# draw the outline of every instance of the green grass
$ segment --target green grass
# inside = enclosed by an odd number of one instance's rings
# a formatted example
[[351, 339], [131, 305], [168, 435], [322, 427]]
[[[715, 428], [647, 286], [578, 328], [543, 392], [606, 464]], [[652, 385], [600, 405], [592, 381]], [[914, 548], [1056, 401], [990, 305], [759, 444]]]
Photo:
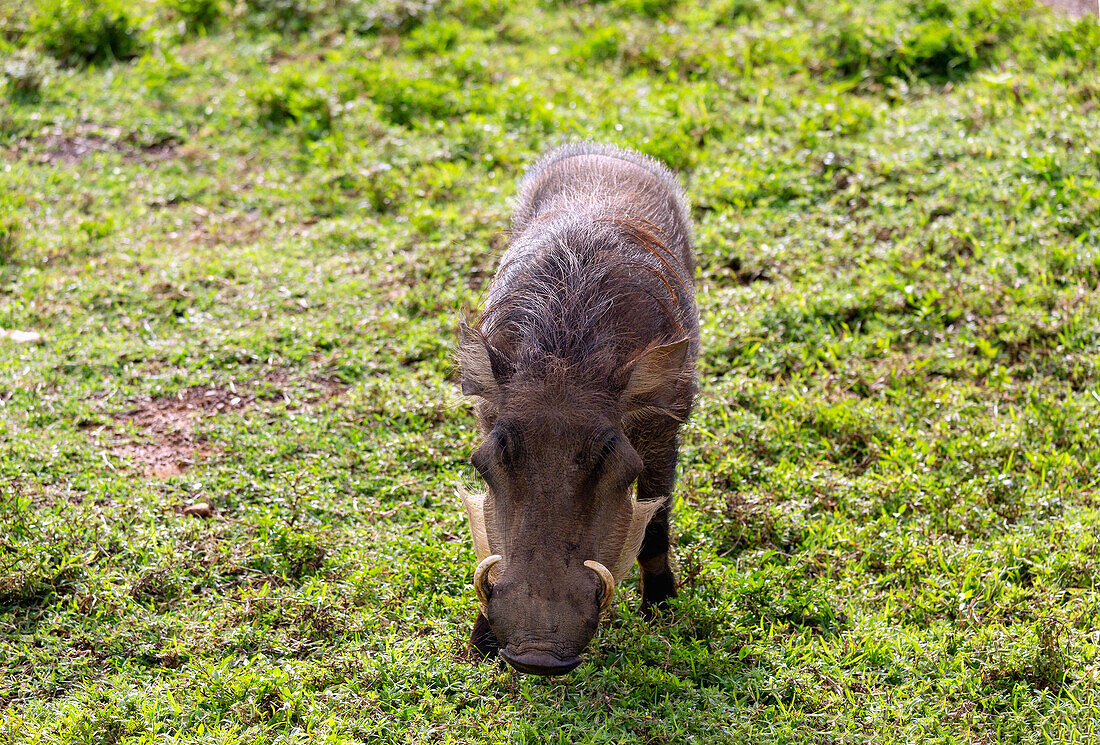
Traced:
[[[41, 345], [0, 340], [0, 743], [348, 743], [352, 742], [1095, 743], [1100, 731], [1100, 497], [1100, 27], [1027, 4], [610, 1], [605, 3], [313, 0], [97, 2], [78, 14], [68, 0], [0, 5], [0, 328], [41, 332]], [[453, 485], [472, 476], [473, 412], [455, 388], [451, 354], [460, 313], [477, 305], [504, 245], [514, 180], [529, 160], [554, 143], [584, 136], [638, 148], [678, 168], [694, 206], [703, 343], [700, 405], [685, 432], [674, 527], [681, 597], [652, 625], [642, 621], [632, 577], [579, 669], [561, 680], [532, 679], [471, 659], [464, 646], [475, 612], [472, 547]], [[210, 517], [183, 513], [205, 501]]]

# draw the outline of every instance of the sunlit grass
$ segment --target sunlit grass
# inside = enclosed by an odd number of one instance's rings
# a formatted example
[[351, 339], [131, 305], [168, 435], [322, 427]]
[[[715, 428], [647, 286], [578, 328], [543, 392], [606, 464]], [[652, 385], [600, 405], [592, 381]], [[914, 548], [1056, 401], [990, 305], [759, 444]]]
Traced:
[[[41, 332], [40, 345], [0, 340], [0, 741], [48, 743], [391, 742], [1095, 743], [1097, 734], [1100, 412], [1100, 118], [1100, 27], [1025, 4], [689, 2], [552, 3], [258, 0], [101, 3], [82, 15], [68, 2], [12, 3], [0, 14], [0, 328]], [[684, 434], [674, 527], [680, 595], [668, 614], [643, 622], [632, 576], [580, 668], [561, 680], [528, 679], [468, 655], [474, 553], [454, 491], [475, 440], [473, 415], [452, 382], [456, 320], [478, 304], [504, 245], [515, 178], [547, 146], [585, 136], [637, 148], [677, 168], [694, 206], [703, 343], [700, 403]], [[102, 19], [124, 5], [128, 21], [103, 33]]]

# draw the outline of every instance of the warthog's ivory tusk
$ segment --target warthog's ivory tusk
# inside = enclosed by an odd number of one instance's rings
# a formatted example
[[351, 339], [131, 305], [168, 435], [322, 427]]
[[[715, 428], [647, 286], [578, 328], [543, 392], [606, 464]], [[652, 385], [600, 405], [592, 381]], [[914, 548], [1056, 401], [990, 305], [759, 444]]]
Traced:
[[488, 537], [484, 512], [485, 493], [471, 493], [460, 482], [457, 486], [457, 492], [460, 497], [467, 514], [475, 551], [479, 562], [492, 554]]
[[489, 595], [490, 585], [489, 587], [487, 573], [496, 563], [502, 560], [502, 556], [497, 554], [493, 554], [480, 562], [476, 568], [473, 577], [473, 582], [481, 613], [487, 618]]
[[604, 591], [601, 596], [600, 609], [601, 614], [607, 610], [611, 603], [614, 595], [615, 585], [615, 581], [610, 571], [602, 563], [592, 560], [588, 560], [584, 562], [584, 566], [593, 570], [600, 578], [604, 586]]

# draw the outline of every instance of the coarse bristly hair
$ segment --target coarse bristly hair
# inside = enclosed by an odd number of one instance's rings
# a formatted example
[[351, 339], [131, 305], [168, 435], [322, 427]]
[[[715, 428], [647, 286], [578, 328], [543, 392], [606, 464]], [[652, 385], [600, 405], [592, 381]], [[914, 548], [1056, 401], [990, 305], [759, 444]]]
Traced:
[[478, 575], [482, 614], [471, 638], [478, 651], [491, 652], [486, 631], [509, 660], [534, 659], [517, 668], [554, 671], [539, 660], [573, 661], [592, 637], [617, 581], [641, 559], [645, 608], [676, 595], [668, 559], [668, 517], [676, 467], [678, 428], [690, 413], [695, 391], [694, 364], [699, 345], [687, 207], [678, 183], [666, 168], [640, 154], [583, 142], [556, 149], [535, 164], [521, 182], [510, 243], [488, 293], [480, 322], [460, 325], [458, 355], [463, 393], [478, 397], [477, 419], [484, 438], [470, 458], [487, 485], [484, 493], [461, 492], [479, 560], [493, 565]]
[[[553, 150], [530, 168], [521, 183], [514, 214], [512, 241], [487, 296], [487, 304], [477, 325], [488, 341], [508, 359], [509, 373], [531, 381], [566, 374], [574, 380], [605, 384], [621, 368], [650, 347], [699, 335], [693, 297], [693, 266], [686, 199], [674, 175], [657, 162], [641, 154], [595, 143], [576, 143]], [[689, 357], [693, 360], [698, 349], [695, 341]]]

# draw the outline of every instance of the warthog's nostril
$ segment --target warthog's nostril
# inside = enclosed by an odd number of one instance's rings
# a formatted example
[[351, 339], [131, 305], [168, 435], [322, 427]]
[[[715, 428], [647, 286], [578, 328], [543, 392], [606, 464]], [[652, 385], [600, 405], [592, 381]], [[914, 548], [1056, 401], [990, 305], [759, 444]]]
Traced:
[[568, 673], [581, 664], [582, 658], [578, 656], [562, 659], [550, 654], [542, 653], [516, 655], [506, 650], [501, 650], [500, 655], [513, 667], [520, 672], [546, 676], [563, 675]]

